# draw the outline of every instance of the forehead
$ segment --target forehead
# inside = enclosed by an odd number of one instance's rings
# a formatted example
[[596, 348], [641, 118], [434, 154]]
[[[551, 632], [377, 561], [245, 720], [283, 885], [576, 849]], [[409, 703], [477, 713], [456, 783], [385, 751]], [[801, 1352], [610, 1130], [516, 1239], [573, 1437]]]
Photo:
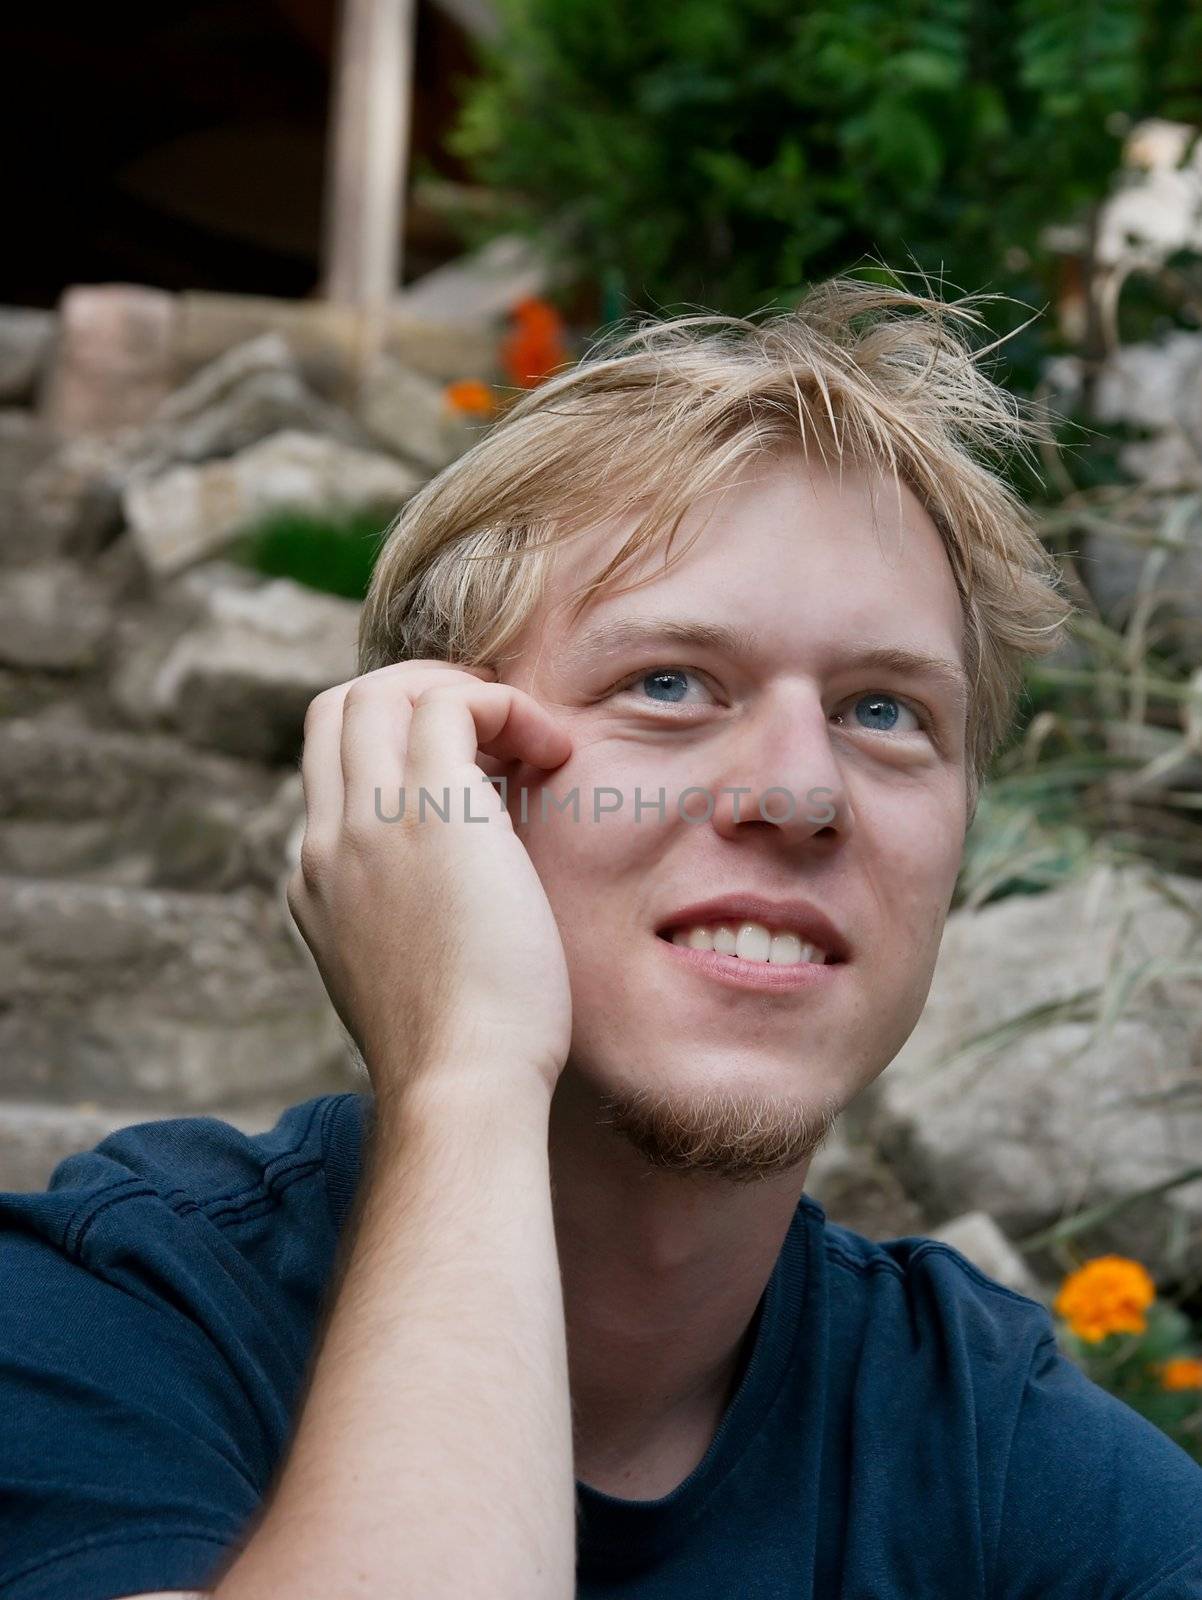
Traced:
[[963, 613], [958, 590], [938, 528], [909, 487], [875, 467], [836, 462], [828, 466], [792, 452], [745, 462], [720, 489], [703, 497], [685, 513], [669, 553], [662, 539], [637, 554], [611, 586], [580, 603], [582, 592], [618, 555], [638, 524], [636, 514], [602, 520], [554, 548], [543, 595], [514, 653], [565, 669], [597, 652], [618, 654], [646, 622], [663, 623], [667, 634], [684, 618], [692, 632], [711, 630], [713, 647], [742, 655], [785, 652], [841, 638], [880, 648], [910, 648], [962, 660]]

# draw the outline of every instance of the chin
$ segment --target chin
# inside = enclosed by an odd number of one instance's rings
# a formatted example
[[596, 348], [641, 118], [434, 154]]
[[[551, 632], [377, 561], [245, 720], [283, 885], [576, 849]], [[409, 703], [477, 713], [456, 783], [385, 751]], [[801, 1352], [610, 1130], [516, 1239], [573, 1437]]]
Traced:
[[650, 1080], [617, 1083], [599, 1095], [597, 1122], [634, 1151], [648, 1168], [680, 1175], [706, 1176], [734, 1183], [748, 1183], [796, 1171], [808, 1162], [829, 1136], [844, 1102], [838, 1095], [817, 1093], [783, 1070], [731, 1071], [729, 1061], [711, 1072], [699, 1071], [694, 1061], [689, 1071], [656, 1073]]

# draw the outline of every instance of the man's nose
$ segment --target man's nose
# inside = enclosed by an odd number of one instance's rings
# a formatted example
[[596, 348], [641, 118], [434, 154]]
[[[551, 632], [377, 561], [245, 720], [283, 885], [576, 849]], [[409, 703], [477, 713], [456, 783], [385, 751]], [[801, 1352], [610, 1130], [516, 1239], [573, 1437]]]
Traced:
[[712, 774], [713, 813], [710, 822], [723, 837], [732, 838], [748, 829], [777, 829], [782, 839], [803, 840], [821, 834], [846, 837], [854, 823], [846, 777], [831, 739], [830, 726], [817, 693], [798, 689], [753, 712], [745, 724], [733, 729]]

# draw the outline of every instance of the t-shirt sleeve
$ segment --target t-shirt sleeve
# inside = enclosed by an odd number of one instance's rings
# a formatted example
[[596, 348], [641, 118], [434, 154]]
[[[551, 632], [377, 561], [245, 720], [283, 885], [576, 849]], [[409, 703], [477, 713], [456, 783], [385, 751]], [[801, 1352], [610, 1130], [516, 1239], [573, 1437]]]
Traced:
[[[279, 1221], [286, 1198], [296, 1205], [313, 1164], [296, 1148], [252, 1162], [250, 1140], [211, 1119], [181, 1119], [147, 1136], [155, 1161], [140, 1159], [136, 1128], [65, 1164], [72, 1171], [42, 1194], [0, 1194], [0, 1593], [7, 1600], [104, 1600], [145, 1592], [212, 1588], [242, 1545], [284, 1450], [305, 1364], [304, 1288], [289, 1269], [288, 1248], [299, 1257], [295, 1234]], [[172, 1171], [172, 1141], [195, 1163], [198, 1144], [216, 1143], [227, 1188], [202, 1195]], [[283, 1242], [276, 1272], [265, 1272], [254, 1250], [255, 1229]]]
[[1202, 1600], [1202, 1467], [1164, 1432], [1086, 1376], [1049, 1336], [1036, 1345], [1010, 1447], [993, 1594], [1000, 1600]]

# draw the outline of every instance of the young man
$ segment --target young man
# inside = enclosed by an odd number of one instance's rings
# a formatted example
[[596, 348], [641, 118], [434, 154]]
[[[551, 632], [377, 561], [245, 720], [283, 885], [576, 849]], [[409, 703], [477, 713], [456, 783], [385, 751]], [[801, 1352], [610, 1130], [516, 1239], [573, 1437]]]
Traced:
[[1051, 649], [1068, 608], [1021, 508], [981, 461], [1022, 427], [951, 327], [955, 311], [899, 292], [835, 282], [791, 313], [756, 324], [699, 318], [652, 325], [535, 392], [406, 508], [381, 556], [362, 621], [360, 676], [314, 700], [305, 727], [306, 836], [288, 900], [371, 1078], [372, 1093], [308, 1101], [257, 1140], [201, 1118], [128, 1129], [62, 1166], [45, 1195], [4, 1197], [0, 1318], [0, 1592], [10, 1600], [89, 1600], [196, 1589], [229, 1600], [520, 1600], [828, 1600], [1173, 1600], [1202, 1595], [1202, 1468], [1057, 1353], [1049, 1314], [929, 1239], [872, 1242], [830, 1223], [803, 1190], [809, 1164], [837, 1116], [890, 1063], [922, 1012], [983, 771], [1012, 714], [1023, 656]]

